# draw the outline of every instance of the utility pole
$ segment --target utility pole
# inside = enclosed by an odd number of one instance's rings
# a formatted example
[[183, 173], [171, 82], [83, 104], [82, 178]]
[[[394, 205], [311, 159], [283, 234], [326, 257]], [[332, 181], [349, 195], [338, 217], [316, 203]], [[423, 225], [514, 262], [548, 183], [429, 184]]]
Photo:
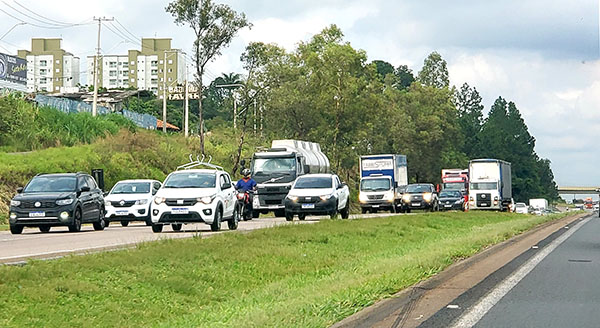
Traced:
[[185, 81], [185, 95], [184, 116], [184, 136], [187, 138], [189, 134], [188, 130], [189, 128], [188, 123], [189, 125], [189, 102], [188, 75], [188, 67], [186, 62]]
[[233, 100], [234, 104], [234, 108], [233, 123], [234, 129], [237, 129], [237, 101], [234, 95]]
[[99, 18], [94, 17], [93, 19], [98, 21], [98, 29], [96, 55], [94, 59], [94, 70], [93, 74], [94, 80], [93, 79], [94, 85], [94, 90], [92, 108], [92, 115], [95, 116], [97, 115], [97, 109], [98, 89], [99, 59], [101, 47], [100, 36], [101, 29], [101, 25], [103, 21], [113, 21], [115, 18], [97, 17]]
[[167, 69], [167, 51], [164, 52], [163, 69], [163, 132], [166, 133], [167, 131], [167, 112], [166, 103], [167, 105], [166, 99], [167, 95], [166, 90], [166, 85], [167, 73], [166, 75]]

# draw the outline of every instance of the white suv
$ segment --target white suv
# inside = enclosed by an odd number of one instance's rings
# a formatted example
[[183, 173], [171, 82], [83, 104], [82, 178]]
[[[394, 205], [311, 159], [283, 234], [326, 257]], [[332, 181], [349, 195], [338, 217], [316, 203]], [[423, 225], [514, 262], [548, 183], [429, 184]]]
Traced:
[[219, 167], [204, 163], [197, 163], [197, 165], [206, 165], [212, 169], [186, 169], [169, 174], [161, 187], [158, 191], [151, 206], [152, 232], [161, 232], [164, 225], [171, 224], [173, 231], [181, 231], [182, 224], [195, 223], [205, 223], [210, 225], [212, 231], [220, 231], [222, 221], [227, 221], [230, 230], [237, 229], [240, 217], [236, 205], [236, 192], [229, 175]]
[[347, 185], [341, 182], [338, 176], [334, 174], [307, 174], [297, 178], [284, 201], [285, 207], [285, 215], [287, 221], [292, 221], [295, 214], [297, 214], [300, 220], [304, 220], [307, 214], [320, 215], [330, 215], [332, 219], [340, 212], [343, 219], [349, 218], [349, 209], [350, 205], [349, 196], [349, 189]]
[[122, 226], [126, 226], [132, 221], [144, 221], [147, 225], [151, 225], [150, 216], [150, 205], [154, 197], [161, 185], [160, 181], [152, 180], [123, 180], [114, 185], [110, 192], [104, 197], [105, 207], [105, 217], [106, 227], [111, 222], [120, 222]]

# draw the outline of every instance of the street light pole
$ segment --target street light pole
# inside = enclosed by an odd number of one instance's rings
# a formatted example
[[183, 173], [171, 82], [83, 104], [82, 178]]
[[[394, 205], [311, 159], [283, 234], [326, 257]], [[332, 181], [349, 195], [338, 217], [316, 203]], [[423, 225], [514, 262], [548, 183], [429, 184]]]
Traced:
[[166, 133], [167, 131], [167, 119], [166, 96], [167, 98], [166, 89], [166, 75], [167, 77], [166, 71], [167, 63], [166, 65], [167, 57], [167, 51], [164, 52], [163, 69], [163, 132]]
[[94, 61], [94, 70], [93, 74], [94, 80], [94, 90], [92, 108], [92, 116], [96, 116], [97, 114], [98, 87], [99, 61], [101, 43], [100, 40], [101, 27], [102, 21], [113, 21], [115, 18], [97, 17], [99, 18], [94, 17], [93, 19], [98, 21], [97, 47], [97, 52]]

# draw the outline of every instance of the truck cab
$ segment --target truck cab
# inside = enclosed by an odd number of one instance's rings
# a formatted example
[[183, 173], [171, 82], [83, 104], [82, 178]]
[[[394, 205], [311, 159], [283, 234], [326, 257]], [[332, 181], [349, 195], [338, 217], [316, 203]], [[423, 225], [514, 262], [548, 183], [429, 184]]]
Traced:
[[512, 199], [511, 168], [511, 164], [502, 160], [492, 159], [480, 159], [476, 160], [472, 160], [469, 165], [470, 182], [469, 191], [469, 210], [496, 210], [507, 211]]
[[360, 183], [359, 200], [361, 204], [361, 209], [363, 214], [369, 211], [374, 213], [381, 209], [382, 210], [389, 210], [394, 213], [395, 209], [395, 192], [394, 184], [391, 177], [380, 174], [374, 174], [370, 176], [362, 178]]
[[406, 210], [402, 203], [402, 192], [408, 183], [407, 170], [407, 159], [405, 155], [391, 154], [383, 154], [379, 155], [369, 155], [361, 156], [359, 164], [361, 177], [359, 194], [359, 198], [362, 214], [369, 212], [375, 213], [379, 210], [388, 210], [393, 213]]

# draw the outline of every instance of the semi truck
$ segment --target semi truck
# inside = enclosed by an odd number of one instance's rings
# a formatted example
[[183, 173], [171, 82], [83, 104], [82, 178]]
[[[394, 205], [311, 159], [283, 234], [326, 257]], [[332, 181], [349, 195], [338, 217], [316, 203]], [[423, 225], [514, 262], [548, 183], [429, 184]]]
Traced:
[[469, 191], [469, 210], [493, 210], [506, 211], [511, 203], [512, 195], [511, 163], [497, 159], [476, 159], [469, 162], [469, 174], [470, 180]]
[[377, 155], [361, 156], [359, 162], [361, 181], [360, 180], [359, 200], [361, 208], [363, 214], [369, 212], [375, 213], [379, 210], [388, 210], [394, 213], [398, 211], [402, 211], [402, 190], [408, 184], [407, 167], [407, 160], [405, 155], [389, 154], [384, 155]]
[[265, 214], [272, 211], [278, 217], [285, 217], [285, 211], [284, 200], [297, 177], [310, 173], [329, 173], [330, 163], [326, 155], [322, 152], [319, 144], [315, 143], [297, 140], [273, 140], [270, 149], [254, 152], [250, 168], [252, 178], [258, 183], [252, 202], [253, 210], [252, 214], [254, 218], [258, 218], [260, 213]]
[[442, 190], [453, 190], [460, 191], [465, 197], [468, 193], [469, 177], [469, 173], [468, 169], [442, 169], [442, 177], [441, 175], [442, 183]]

